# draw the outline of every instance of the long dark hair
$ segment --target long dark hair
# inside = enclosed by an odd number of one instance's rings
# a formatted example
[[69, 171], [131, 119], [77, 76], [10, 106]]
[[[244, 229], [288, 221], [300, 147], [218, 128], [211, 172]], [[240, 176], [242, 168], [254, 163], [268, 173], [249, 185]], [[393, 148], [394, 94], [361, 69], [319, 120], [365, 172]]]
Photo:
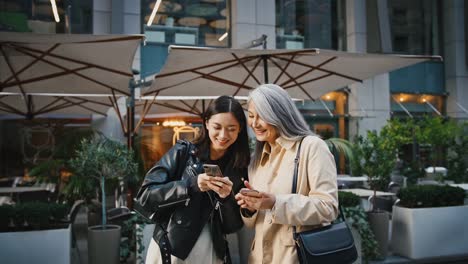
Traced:
[[244, 168], [248, 166], [250, 161], [250, 154], [248, 142], [247, 127], [246, 118], [242, 107], [240, 103], [232, 97], [228, 96], [220, 96], [208, 107], [203, 116], [202, 129], [198, 137], [193, 141], [198, 147], [198, 156], [205, 155], [210, 152], [210, 145], [211, 143], [206, 125], [206, 122], [214, 115], [221, 113], [232, 113], [240, 125], [240, 131], [236, 140], [228, 149], [225, 155], [231, 155], [234, 161], [232, 166], [235, 168]]

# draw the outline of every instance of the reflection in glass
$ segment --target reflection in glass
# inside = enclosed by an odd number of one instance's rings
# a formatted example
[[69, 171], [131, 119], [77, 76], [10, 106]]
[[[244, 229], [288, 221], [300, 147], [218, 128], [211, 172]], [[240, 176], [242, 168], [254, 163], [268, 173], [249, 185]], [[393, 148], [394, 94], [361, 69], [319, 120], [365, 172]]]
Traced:
[[319, 48], [344, 50], [346, 41], [345, 37], [344, 1], [340, 0], [312, 0], [308, 1], [302, 0], [276, 0], [276, 20], [277, 48], [295, 49], [308, 48]]
[[[51, 34], [60, 33], [75, 33], [79, 34], [86, 33], [92, 33], [92, 10], [93, 4], [92, 0], [55, 0], [60, 22], [56, 23], [53, 14], [50, 0], [26, 0], [22, 1], [14, 0], [0, 0], [0, 31], [19, 32], [47, 33]], [[68, 23], [69, 19], [71, 23]]]
[[155, 18], [151, 26], [145, 26], [148, 20], [154, 7], [156, 1], [152, 0], [142, 0], [142, 6], [143, 30], [147, 38], [147, 42], [157, 44], [180, 44], [187, 45], [208, 46], [225, 47], [229, 46], [230, 41], [229, 37], [219, 40], [222, 35], [229, 31], [230, 24], [229, 13], [229, 2], [226, 0], [206, 0], [198, 1], [164, 0], [162, 1]]
[[391, 34], [393, 52], [400, 53], [427, 55], [441, 55], [439, 39], [440, 31], [440, 11], [441, 9], [440, 2], [436, 0], [414, 0], [410, 1], [398, 0], [388, 0]]

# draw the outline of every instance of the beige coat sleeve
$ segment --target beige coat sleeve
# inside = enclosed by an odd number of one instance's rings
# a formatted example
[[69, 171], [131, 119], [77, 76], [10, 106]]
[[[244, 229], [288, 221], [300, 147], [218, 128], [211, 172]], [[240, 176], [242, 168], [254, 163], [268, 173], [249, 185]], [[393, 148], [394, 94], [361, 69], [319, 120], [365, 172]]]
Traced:
[[255, 225], [256, 220], [258, 216], [258, 211], [257, 211], [251, 216], [244, 215], [244, 214], [241, 209], [241, 214], [242, 220], [243, 220], [245, 225], [250, 228], [254, 227]]
[[332, 222], [337, 216], [338, 210], [338, 196], [336, 168], [334, 158], [325, 142], [317, 137], [307, 137], [302, 144], [298, 177], [298, 185], [297, 187], [299, 194], [286, 194], [276, 195], [276, 201], [275, 205], [270, 212], [273, 223], [291, 225], [319, 225]]

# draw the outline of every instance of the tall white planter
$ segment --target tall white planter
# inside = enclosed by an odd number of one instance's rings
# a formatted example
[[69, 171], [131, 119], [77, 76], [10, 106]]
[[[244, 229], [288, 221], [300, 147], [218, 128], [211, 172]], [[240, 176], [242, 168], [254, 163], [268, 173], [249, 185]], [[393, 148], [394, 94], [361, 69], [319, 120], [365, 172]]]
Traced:
[[413, 259], [423, 259], [428, 258], [461, 255], [468, 255], [468, 206], [460, 206], [410, 209], [393, 205], [392, 227], [391, 246], [393, 253]]
[[70, 263], [71, 259], [71, 225], [68, 225], [68, 227], [63, 229], [57, 229], [34, 231], [0, 233], [0, 262], [3, 263], [28, 264], [33, 263], [38, 263], [59, 264]]

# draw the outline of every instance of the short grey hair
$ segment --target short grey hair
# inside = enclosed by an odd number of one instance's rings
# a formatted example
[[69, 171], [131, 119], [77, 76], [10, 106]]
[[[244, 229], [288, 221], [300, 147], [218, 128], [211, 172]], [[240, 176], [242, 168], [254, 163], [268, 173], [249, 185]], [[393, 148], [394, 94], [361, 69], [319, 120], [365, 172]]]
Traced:
[[[253, 103], [260, 118], [269, 124], [275, 127], [280, 137], [290, 140], [297, 141], [306, 136], [315, 135], [311, 130], [291, 98], [285, 90], [279, 86], [274, 84], [263, 84], [256, 88], [249, 94], [248, 103]], [[265, 142], [256, 141], [256, 145], [251, 166], [251, 169], [255, 170], [258, 167]]]

